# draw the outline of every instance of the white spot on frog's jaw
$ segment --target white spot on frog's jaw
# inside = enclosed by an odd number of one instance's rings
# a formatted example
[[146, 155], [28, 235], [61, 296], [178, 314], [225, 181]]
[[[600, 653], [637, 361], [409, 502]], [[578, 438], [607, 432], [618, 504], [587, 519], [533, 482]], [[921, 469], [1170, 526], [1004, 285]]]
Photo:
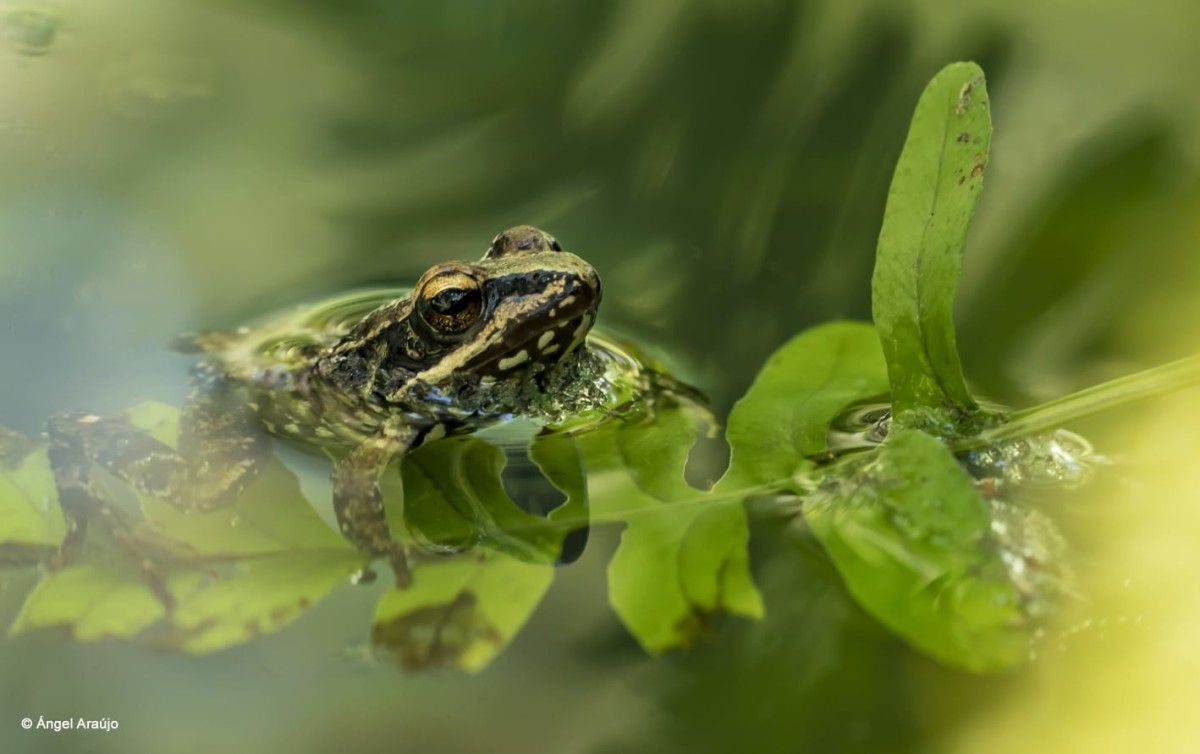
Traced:
[[77, 423], [82, 424], [93, 424], [99, 422], [101, 418], [100, 416], [92, 414], [87, 414], [89, 415], [82, 416], [77, 419]]
[[592, 315], [588, 314], [584, 314], [581, 319], [573, 334], [572, 348], [582, 343], [591, 327], [592, 321]]
[[547, 331], [542, 334], [537, 341], [538, 350], [545, 352], [547, 348], [554, 339], [554, 333], [551, 331]]
[[523, 363], [529, 359], [529, 355], [527, 349], [523, 349], [511, 357], [499, 359], [498, 368], [502, 371], [506, 371]]

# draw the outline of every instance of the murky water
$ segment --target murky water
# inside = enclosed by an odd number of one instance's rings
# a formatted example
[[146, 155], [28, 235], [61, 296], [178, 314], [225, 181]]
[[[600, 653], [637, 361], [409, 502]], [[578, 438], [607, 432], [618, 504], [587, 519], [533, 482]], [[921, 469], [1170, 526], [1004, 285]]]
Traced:
[[[547, 228], [601, 272], [607, 369], [626, 377], [637, 361], [654, 362], [699, 391], [723, 419], [769, 354], [797, 331], [832, 318], [868, 319], [871, 265], [887, 184], [918, 91], [942, 61], [975, 58], [988, 70], [998, 127], [988, 187], [966, 262], [959, 345], [973, 382], [1010, 405], [1023, 405], [1197, 349], [1198, 95], [1172, 83], [1197, 67], [1194, 8], [1161, 4], [1143, 12], [1106, 2], [1082, 18], [1072, 4], [862, 5], [784, 2], [388, 3], [0, 2], [0, 424], [37, 438], [47, 418], [66, 409], [110, 415], [147, 400], [182, 403], [191, 359], [170, 349], [180, 334], [236, 327], [288, 306], [368, 288], [404, 286], [436, 261], [478, 258], [497, 230], [524, 221]], [[594, 525], [531, 570], [506, 571], [498, 603], [515, 610], [539, 590], [526, 620], [480, 672], [400, 669], [371, 625], [392, 585], [386, 577], [351, 586], [355, 566], [325, 552], [300, 561], [338, 584], [281, 630], [210, 653], [188, 654], [166, 633], [131, 642], [37, 630], [0, 642], [0, 749], [7, 751], [732, 751], [925, 752], [1193, 750], [1200, 595], [1195, 594], [1197, 503], [1195, 396], [1181, 395], [971, 459], [976, 474], [1029, 490], [1019, 501], [996, 497], [1010, 576], [1034, 596], [1053, 580], [1061, 601], [1030, 667], [1001, 677], [954, 672], [912, 649], [859, 607], [817, 543], [782, 505], [751, 506], [750, 564], [767, 612], [762, 621], [697, 613], [694, 647], [648, 654], [609, 604], [614, 551], [639, 499], [610, 468], [588, 467]], [[539, 430], [525, 426], [507, 430], [502, 490], [540, 521], [567, 496], [518, 447]], [[839, 421], [833, 446], [870, 447], [887, 431], [885, 406], [869, 405]], [[283, 450], [280, 462], [310, 502], [331, 499], [326, 460]], [[10, 625], [38, 579], [32, 567], [0, 570], [0, 620]], [[22, 730], [21, 718], [118, 720], [112, 732]], [[719, 444], [693, 456], [689, 479], [713, 481], [726, 461]], [[249, 549], [256, 520], [231, 517], [222, 531]], [[376, 300], [374, 293], [326, 309], [326, 327]], [[1066, 542], [1013, 532], [1052, 518]], [[391, 621], [388, 628], [425, 641], [428, 623]], [[636, 582], [652, 602], [667, 571]], [[312, 519], [332, 530], [329, 504], [313, 502]], [[461, 550], [440, 518], [437, 547]], [[519, 536], [505, 546], [538, 549], [545, 541]], [[1048, 569], [1065, 545], [1070, 568]], [[493, 608], [478, 600], [446, 615]], [[450, 645], [460, 619], [437, 638]], [[1094, 451], [1112, 464], [1080, 463]]]

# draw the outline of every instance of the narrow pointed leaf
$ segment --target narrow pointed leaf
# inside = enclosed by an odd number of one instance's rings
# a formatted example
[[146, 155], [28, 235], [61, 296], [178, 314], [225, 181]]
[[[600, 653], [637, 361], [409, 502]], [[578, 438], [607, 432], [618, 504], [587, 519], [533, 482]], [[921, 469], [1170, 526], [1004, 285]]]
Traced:
[[912, 409], [948, 410], [957, 415], [975, 408], [957, 353], [953, 313], [967, 231], [980, 196], [991, 137], [990, 103], [982, 70], [974, 63], [954, 63], [941, 70], [926, 87], [915, 109], [908, 136], [896, 166], [885, 209], [872, 284], [872, 311], [887, 361], [893, 403], [900, 420]]

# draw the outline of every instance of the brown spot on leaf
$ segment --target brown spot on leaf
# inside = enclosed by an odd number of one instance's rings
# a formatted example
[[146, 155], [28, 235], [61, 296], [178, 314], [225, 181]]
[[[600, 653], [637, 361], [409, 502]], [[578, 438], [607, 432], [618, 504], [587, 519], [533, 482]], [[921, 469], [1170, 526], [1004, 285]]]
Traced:
[[970, 139], [970, 134], [965, 131], [960, 133], [956, 140], [960, 143], [969, 143]]
[[985, 168], [983, 164], [976, 164], [972, 169], [971, 173], [971, 177], [977, 177], [983, 173]]

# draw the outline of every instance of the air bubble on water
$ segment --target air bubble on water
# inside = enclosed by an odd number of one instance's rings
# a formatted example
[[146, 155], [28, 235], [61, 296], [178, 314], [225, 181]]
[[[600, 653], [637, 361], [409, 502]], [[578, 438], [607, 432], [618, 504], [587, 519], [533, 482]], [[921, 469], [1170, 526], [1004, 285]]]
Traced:
[[19, 54], [28, 57], [38, 57], [48, 54], [55, 42], [61, 27], [61, 19], [54, 14], [41, 9], [31, 8], [9, 10], [0, 16], [0, 38]]
[[168, 116], [179, 113], [190, 104], [211, 98], [216, 92], [216, 68], [210, 60], [169, 52], [146, 52], [115, 61], [103, 73], [104, 85], [116, 110], [128, 117], [141, 119]]
[[991, 530], [995, 537], [1000, 557], [1011, 583], [1016, 587], [1025, 613], [1033, 617], [1047, 615], [1063, 597], [1074, 591], [1075, 576], [1066, 564], [1066, 543], [1049, 518], [1040, 512], [993, 499], [989, 504], [992, 520]]
[[1045, 434], [1003, 442], [967, 453], [964, 458], [970, 471], [977, 477], [996, 477], [1009, 484], [1043, 486], [1078, 486], [1090, 480], [1095, 465], [1100, 462], [1089, 443], [1079, 435], [1065, 429]]

